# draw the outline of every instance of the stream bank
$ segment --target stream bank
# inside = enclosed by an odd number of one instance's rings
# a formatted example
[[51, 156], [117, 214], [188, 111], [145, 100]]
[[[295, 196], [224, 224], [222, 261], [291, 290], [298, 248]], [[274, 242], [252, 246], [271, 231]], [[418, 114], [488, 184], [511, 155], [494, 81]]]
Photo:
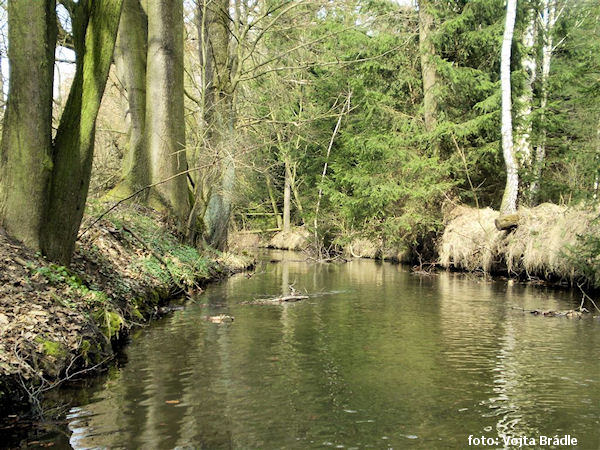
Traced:
[[[383, 260], [399, 263], [414, 264], [421, 270], [423, 266], [438, 267], [449, 270], [496, 275], [527, 281], [543, 282], [571, 286], [579, 285], [585, 289], [596, 290], [600, 288], [600, 211], [583, 205], [569, 206], [544, 203], [532, 208], [521, 207], [515, 215], [518, 223], [506, 230], [498, 230], [494, 221], [500, 218], [500, 213], [488, 207], [480, 209], [457, 204], [442, 209], [439, 230], [411, 243], [390, 242], [380, 237], [358, 233], [351, 236], [335, 236], [331, 245], [335, 253], [347, 258], [363, 258]], [[310, 250], [312, 234], [305, 227], [296, 227], [289, 233], [279, 232], [272, 235], [250, 235], [239, 233], [235, 239], [238, 250], [249, 247], [263, 247], [287, 250]]]
[[99, 370], [114, 356], [114, 351], [132, 327], [141, 326], [169, 309], [164, 307], [169, 301], [194, 292], [198, 293], [207, 283], [252, 266], [253, 258], [208, 250], [204, 251], [182, 244], [175, 227], [165, 216], [149, 208], [137, 205], [116, 208], [96, 223], [91, 224], [107, 206], [101, 203], [91, 203], [88, 210], [70, 267], [59, 266], [20, 245], [0, 229], [0, 417], [15, 412], [26, 412], [38, 406], [41, 395], [66, 380]]

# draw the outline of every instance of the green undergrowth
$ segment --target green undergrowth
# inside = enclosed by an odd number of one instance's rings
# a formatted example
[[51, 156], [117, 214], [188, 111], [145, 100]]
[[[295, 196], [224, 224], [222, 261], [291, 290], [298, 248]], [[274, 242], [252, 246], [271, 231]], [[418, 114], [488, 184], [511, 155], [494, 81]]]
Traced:
[[[193, 286], [197, 284], [214, 278], [225, 270], [214, 262], [218, 257], [213, 250], [208, 256], [200, 253], [198, 249], [183, 243], [180, 237], [175, 233], [173, 224], [166, 222], [155, 212], [145, 208], [132, 207], [118, 209], [103, 217], [116, 228], [130, 245], [146, 251], [138, 252], [131, 262], [134, 269], [164, 284], [174, 283], [179, 286]], [[91, 216], [95, 213], [100, 213], [105, 204], [91, 204], [89, 210]]]
[[[199, 287], [207, 282], [249, 265], [249, 258], [242, 258], [208, 249], [203, 251], [183, 243], [174, 226], [159, 213], [149, 208], [133, 205], [118, 208], [105, 215], [88, 230], [83, 226], [84, 233], [79, 243], [78, 252], [70, 268], [50, 263], [38, 266], [31, 264], [28, 268], [31, 278], [42, 278], [50, 285], [55, 287], [50, 294], [56, 304], [80, 312], [98, 328], [109, 342], [122, 336], [132, 325], [142, 323], [155, 313], [158, 307], [168, 299]], [[88, 205], [86, 222], [91, 223], [107, 209], [107, 203], [96, 201]]]

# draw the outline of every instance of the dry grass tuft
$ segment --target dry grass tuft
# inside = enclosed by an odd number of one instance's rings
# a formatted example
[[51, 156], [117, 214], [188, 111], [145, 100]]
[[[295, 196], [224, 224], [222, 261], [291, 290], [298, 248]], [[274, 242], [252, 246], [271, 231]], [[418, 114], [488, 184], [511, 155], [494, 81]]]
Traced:
[[297, 227], [288, 232], [284, 232], [282, 231], [275, 234], [268, 244], [268, 248], [273, 248], [287, 250], [304, 250], [308, 245], [308, 240], [310, 236], [308, 230], [302, 227]]
[[533, 208], [523, 208], [519, 209], [520, 217], [520, 225], [511, 233], [507, 236], [503, 250], [508, 270], [513, 273], [520, 274], [524, 272], [529, 276], [538, 276], [546, 278], [552, 276], [565, 280], [572, 280], [579, 275], [573, 260], [568, 256], [569, 250], [577, 244], [578, 236], [582, 234], [590, 227], [590, 223], [595, 215], [593, 211], [545, 203]]
[[446, 268], [453, 267], [471, 271], [481, 270], [488, 272], [492, 269], [492, 265], [499, 260], [498, 248], [504, 233], [497, 230], [494, 223], [499, 213], [489, 208], [480, 210], [464, 206], [459, 206], [450, 211], [446, 219], [447, 225], [438, 245], [441, 265]]
[[355, 238], [346, 248], [346, 249], [350, 256], [364, 258], [370, 258], [375, 259], [381, 257], [381, 243], [365, 238]]
[[520, 216], [518, 228], [510, 232], [496, 231], [494, 220], [500, 213], [489, 208], [479, 210], [464, 206], [457, 207], [448, 214], [447, 225], [438, 245], [441, 266], [454, 267], [470, 271], [481, 270], [488, 272], [494, 269], [494, 263], [503, 263], [510, 273], [517, 275], [538, 276], [544, 278], [557, 278], [570, 281], [584, 274], [579, 273], [573, 258], [569, 256], [570, 250], [577, 245], [579, 236], [589, 229], [592, 220], [596, 215], [595, 211], [546, 203], [533, 208], [521, 208], [518, 212]]
[[239, 272], [250, 268], [254, 266], [254, 259], [250, 256], [232, 253], [228, 252], [223, 252], [217, 260], [218, 263], [233, 272]]
[[250, 233], [237, 232], [233, 233], [230, 233], [228, 239], [228, 246], [231, 251], [236, 252], [240, 252], [247, 249], [258, 248], [261, 244], [261, 240], [259, 235], [255, 233]]

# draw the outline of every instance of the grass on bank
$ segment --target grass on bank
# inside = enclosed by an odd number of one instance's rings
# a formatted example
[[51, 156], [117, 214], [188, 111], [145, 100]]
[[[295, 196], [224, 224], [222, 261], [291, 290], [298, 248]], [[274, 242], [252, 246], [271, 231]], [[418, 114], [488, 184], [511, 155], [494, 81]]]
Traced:
[[459, 206], [453, 209], [446, 218], [447, 224], [438, 244], [440, 264], [444, 267], [452, 267], [472, 271], [492, 272], [506, 269], [510, 275], [554, 280], [572, 283], [583, 282], [594, 287], [600, 287], [600, 264], [598, 260], [598, 251], [594, 252], [586, 242], [592, 236], [596, 235], [598, 211], [583, 207], [569, 207], [545, 203], [533, 208], [519, 208], [519, 225], [513, 231], [498, 231], [493, 223], [500, 213], [489, 208], [481, 209]]

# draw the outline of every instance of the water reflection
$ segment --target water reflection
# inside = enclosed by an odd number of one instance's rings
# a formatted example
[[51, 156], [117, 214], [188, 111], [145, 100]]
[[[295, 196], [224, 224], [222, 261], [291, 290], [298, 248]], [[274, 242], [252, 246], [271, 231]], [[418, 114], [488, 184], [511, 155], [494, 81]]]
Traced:
[[[75, 448], [321, 448], [329, 446], [344, 448], [466, 448], [468, 435], [504, 436], [569, 434], [578, 438], [582, 448], [599, 448], [600, 387], [597, 351], [600, 346], [600, 328], [591, 320], [573, 320], [530, 316], [515, 308], [565, 309], [571, 301], [564, 293], [461, 277], [456, 275], [415, 276], [399, 266], [357, 260], [343, 265], [310, 265], [292, 258], [276, 264], [267, 263], [249, 278], [242, 274], [211, 288], [192, 305], [139, 334], [128, 348], [128, 363], [101, 384], [84, 392], [91, 400], [82, 402], [70, 412], [71, 445]], [[290, 287], [312, 295], [307, 301], [273, 306], [242, 304], [252, 299], [289, 294]], [[234, 324], [212, 324], [202, 317], [222, 313], [235, 315]]]

